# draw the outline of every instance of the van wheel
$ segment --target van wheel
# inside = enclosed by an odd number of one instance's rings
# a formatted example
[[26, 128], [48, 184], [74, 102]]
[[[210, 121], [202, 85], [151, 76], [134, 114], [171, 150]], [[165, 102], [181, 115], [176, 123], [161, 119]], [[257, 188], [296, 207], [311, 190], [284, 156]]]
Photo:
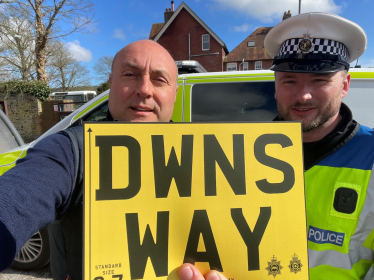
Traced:
[[43, 267], [49, 263], [49, 259], [50, 249], [48, 233], [47, 228], [43, 228], [34, 234], [26, 243], [17, 254], [11, 267], [15, 269], [26, 270], [35, 270], [39, 269]]

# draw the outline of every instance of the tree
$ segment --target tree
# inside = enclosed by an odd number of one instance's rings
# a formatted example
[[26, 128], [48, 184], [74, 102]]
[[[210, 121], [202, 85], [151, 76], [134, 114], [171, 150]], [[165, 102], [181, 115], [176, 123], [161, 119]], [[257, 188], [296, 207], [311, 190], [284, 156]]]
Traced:
[[35, 44], [35, 64], [37, 79], [47, 84], [48, 82], [48, 78], [46, 68], [47, 64], [46, 53], [46, 49], [49, 41], [57, 38], [64, 37], [76, 31], [83, 32], [88, 24], [92, 22], [93, 18], [93, 3], [89, 0], [0, 0], [0, 4], [6, 4], [17, 8], [20, 14], [27, 15], [29, 20], [34, 23], [35, 29], [35, 34], [34, 38]]
[[106, 81], [107, 81], [111, 72], [112, 63], [114, 58], [113, 56], [102, 56], [104, 57], [100, 57], [93, 67], [95, 73], [101, 80]]
[[64, 91], [70, 90], [75, 87], [80, 86], [89, 85], [90, 81], [89, 74], [89, 70], [84, 66], [74, 59], [65, 46], [62, 42], [56, 41], [51, 46], [50, 60], [48, 64], [50, 83], [51, 87], [57, 87]]
[[99, 87], [97, 87], [96, 92], [97, 90], [97, 94], [99, 94], [109, 89], [110, 87], [109, 81], [105, 82], [99, 85]]
[[35, 80], [35, 74], [34, 37], [33, 28], [32, 24], [23, 17], [17, 17], [18, 13], [13, 7], [8, 7], [8, 10], [0, 10], [0, 62], [2, 73], [6, 73], [9, 78], [21, 78], [24, 80]]
[[[12, 75], [11, 70], [8, 69], [8, 64], [7, 66], [6, 62], [1, 59], [0, 60], [0, 82], [10, 81]], [[1, 53], [1, 49], [0, 51]]]

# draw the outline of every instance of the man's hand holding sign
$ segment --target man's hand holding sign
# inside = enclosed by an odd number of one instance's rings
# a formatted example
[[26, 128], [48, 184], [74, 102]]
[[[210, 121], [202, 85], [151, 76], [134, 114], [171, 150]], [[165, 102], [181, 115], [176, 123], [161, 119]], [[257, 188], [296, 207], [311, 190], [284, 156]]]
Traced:
[[86, 123], [85, 131], [85, 279], [178, 279], [177, 270], [182, 263], [192, 263], [203, 273], [213, 270], [221, 271], [229, 279], [266, 279], [270, 275], [285, 279], [291, 275], [297, 279], [307, 279], [308, 271], [305, 224], [305, 211], [300, 123], [180, 124], [116, 124]]

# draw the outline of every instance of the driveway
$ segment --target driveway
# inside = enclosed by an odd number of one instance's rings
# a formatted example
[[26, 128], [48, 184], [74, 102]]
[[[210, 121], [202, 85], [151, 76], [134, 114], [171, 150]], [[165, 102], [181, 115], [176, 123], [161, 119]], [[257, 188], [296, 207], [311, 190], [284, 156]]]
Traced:
[[0, 273], [0, 280], [33, 280], [37, 279], [44, 280], [52, 280], [50, 269], [48, 264], [47, 266], [39, 270], [31, 272], [27, 272], [18, 270], [10, 269], [10, 268], [5, 270]]

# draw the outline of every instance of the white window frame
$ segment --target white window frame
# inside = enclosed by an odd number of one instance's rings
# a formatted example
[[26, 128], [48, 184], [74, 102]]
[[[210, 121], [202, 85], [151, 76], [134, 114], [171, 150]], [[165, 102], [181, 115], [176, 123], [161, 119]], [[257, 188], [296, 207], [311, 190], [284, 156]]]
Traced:
[[[227, 71], [233, 71], [237, 71], [237, 63], [236, 62], [234, 63], [227, 63]], [[233, 68], [235, 65], [235, 69], [231, 69], [229, 70], [229, 68]]]
[[243, 71], [247, 71], [248, 69], [248, 62], [244, 62], [243, 65]]
[[262, 66], [262, 61], [256, 61], [255, 64], [255, 70], [262, 70], [263, 69]]
[[248, 41], [247, 43], [247, 47], [255, 47], [255, 41]]
[[[210, 35], [208, 34], [203, 34], [202, 37], [202, 49], [203, 51], [210, 50]], [[204, 43], [208, 43], [208, 48], [204, 48]]]

